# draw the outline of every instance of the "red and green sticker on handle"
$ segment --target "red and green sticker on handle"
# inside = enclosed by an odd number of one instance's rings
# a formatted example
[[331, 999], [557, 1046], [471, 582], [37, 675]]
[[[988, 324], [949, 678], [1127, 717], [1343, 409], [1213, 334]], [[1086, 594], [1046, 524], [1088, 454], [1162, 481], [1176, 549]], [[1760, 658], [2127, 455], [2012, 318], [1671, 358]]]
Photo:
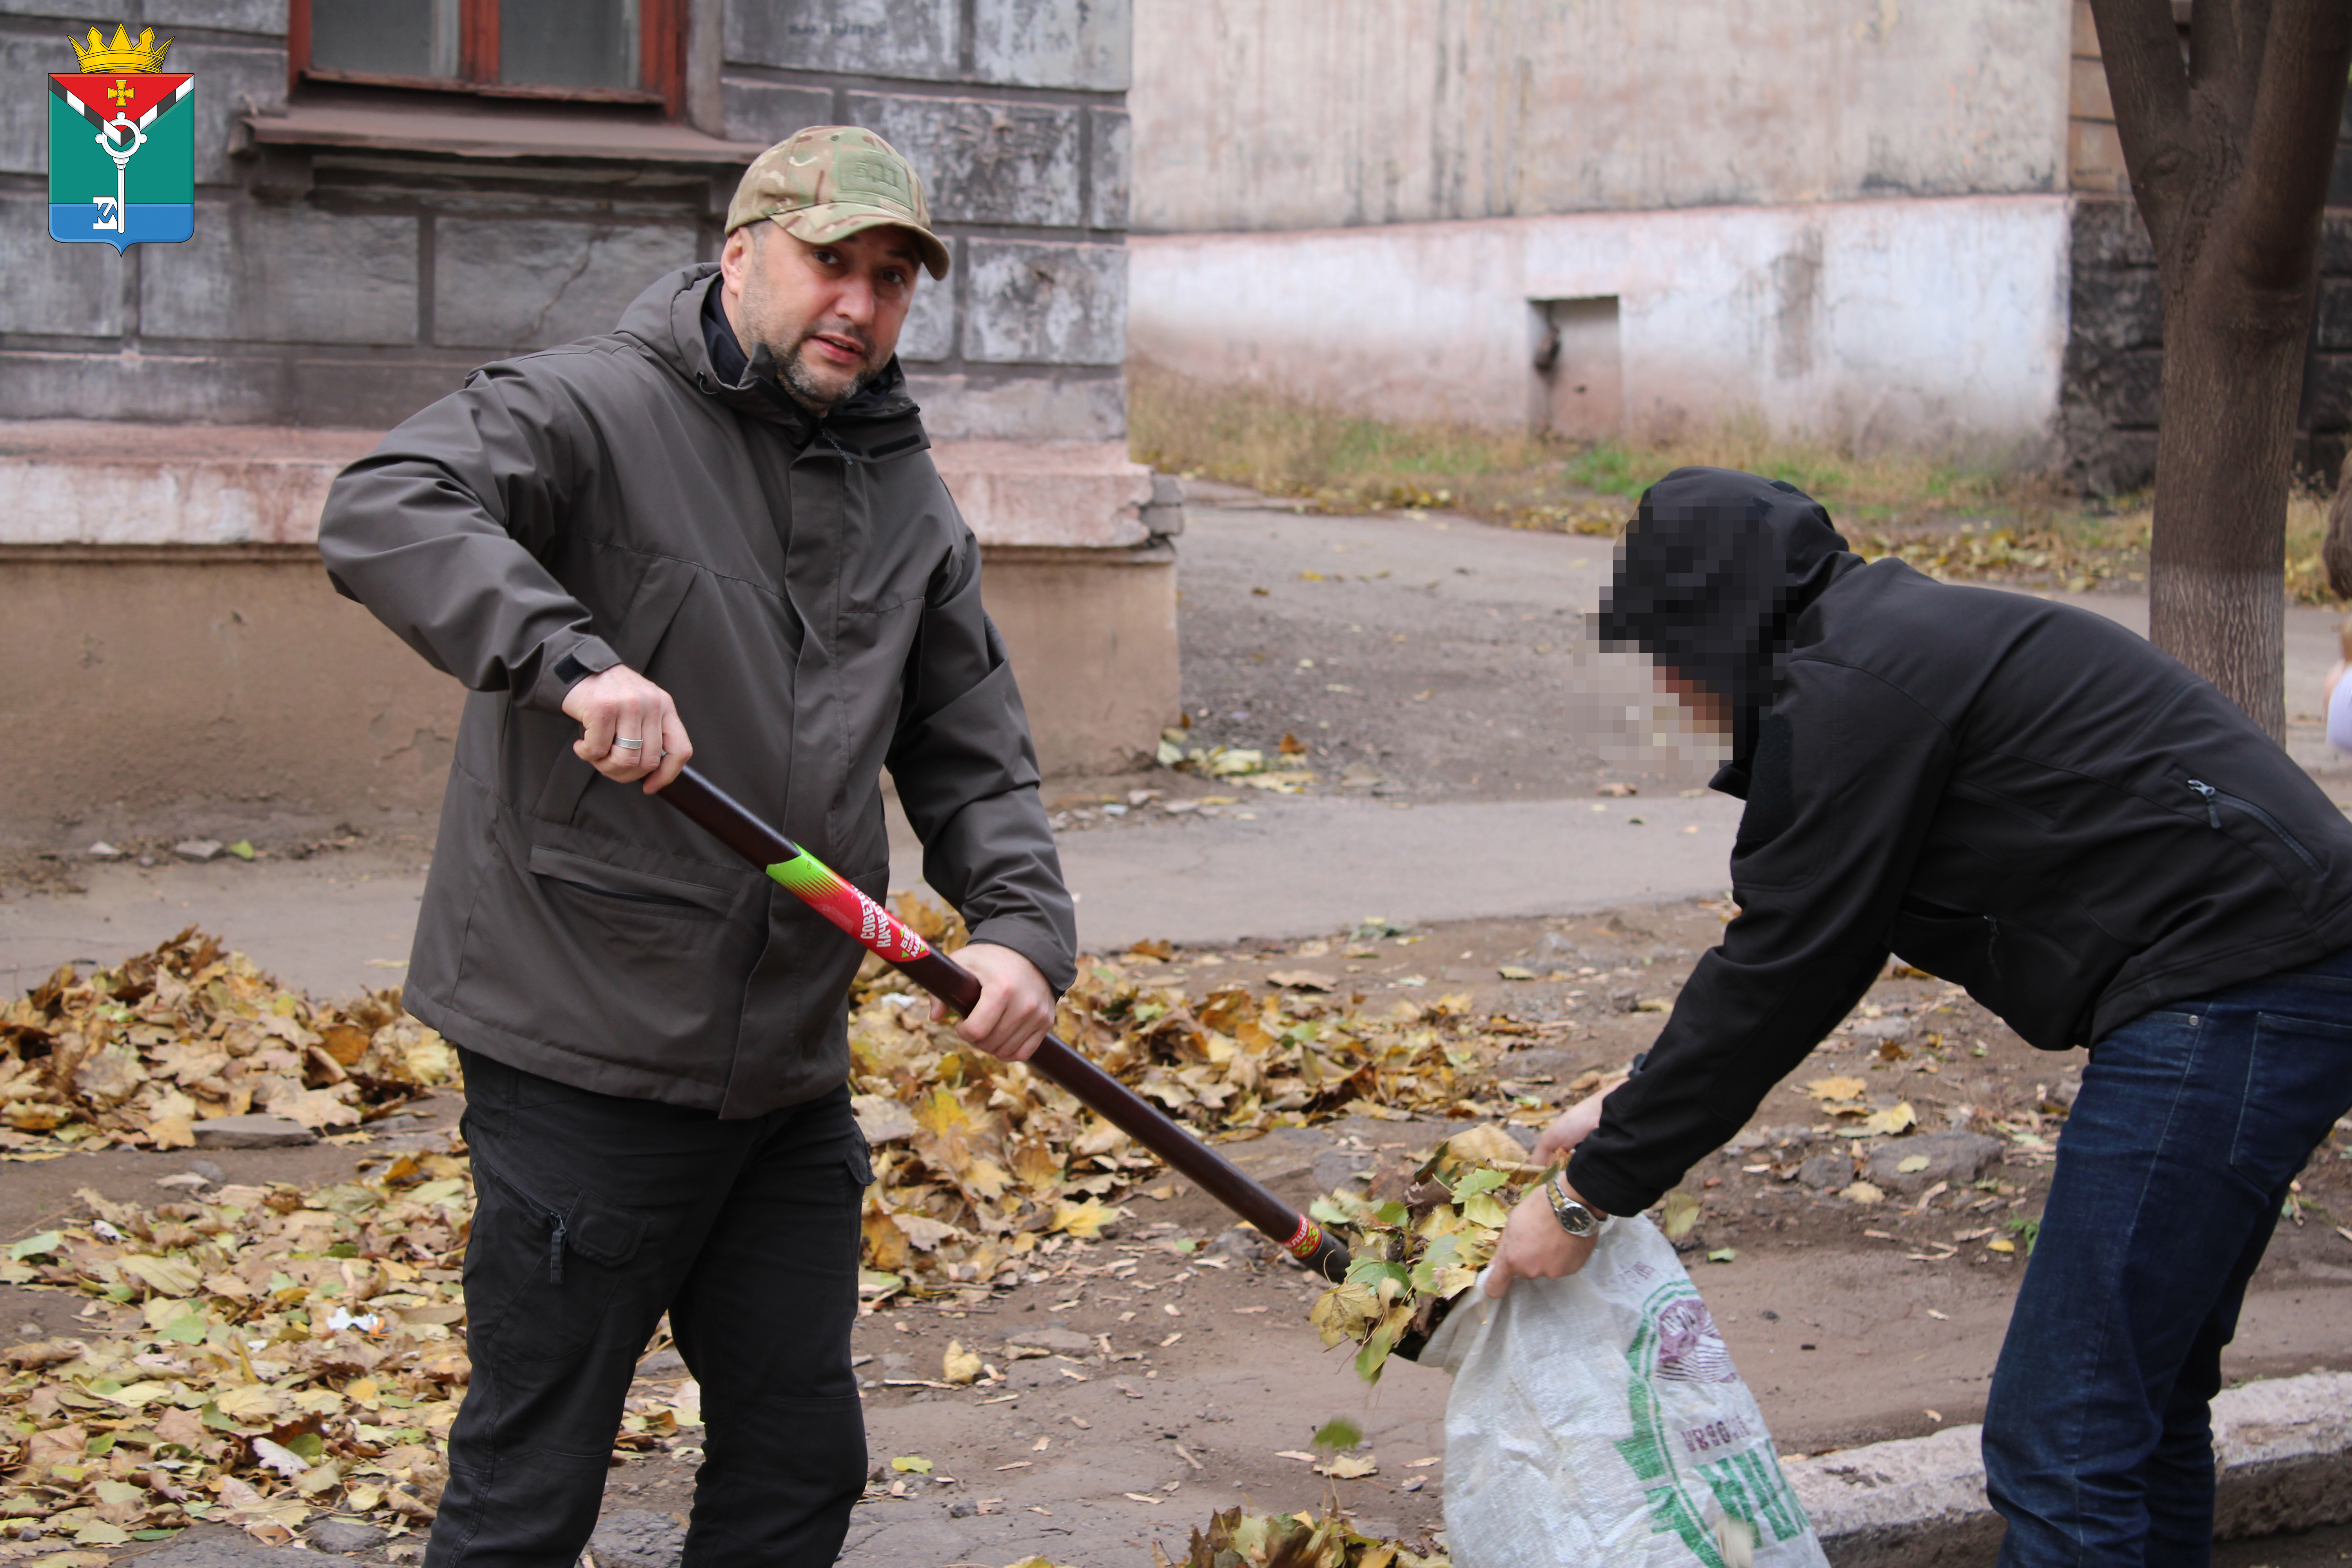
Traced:
[[803, 849], [793, 858], [765, 867], [765, 873], [865, 947], [894, 963], [914, 963], [932, 951], [926, 941], [877, 902]]

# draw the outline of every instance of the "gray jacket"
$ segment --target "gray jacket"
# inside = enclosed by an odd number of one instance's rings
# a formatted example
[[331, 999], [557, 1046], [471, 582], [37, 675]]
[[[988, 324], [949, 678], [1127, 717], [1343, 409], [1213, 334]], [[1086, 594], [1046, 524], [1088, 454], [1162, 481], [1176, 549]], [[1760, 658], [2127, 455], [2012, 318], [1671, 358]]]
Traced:
[[896, 367], [821, 423], [748, 383], [723, 385], [703, 342], [699, 313], [717, 268], [703, 264], [664, 277], [630, 306], [615, 332], [488, 366], [396, 429], [334, 483], [320, 526], [320, 549], [334, 584], [469, 689], [403, 1001], [451, 1040], [523, 1069], [596, 1091], [750, 1116], [829, 1092], [847, 1076], [845, 998], [863, 950], [657, 799], [604, 779], [571, 751], [579, 730], [560, 703], [580, 676], [624, 662], [668, 690], [696, 746], [696, 768], [873, 896], [884, 893], [889, 860], [878, 774], [887, 764], [925, 849], [925, 879], [964, 914], [976, 938], [1021, 951], [1059, 988], [1074, 978], [1075, 921], [1043, 808], [1025, 716], [1002, 643], [981, 606], [979, 550], [927, 455], [929, 444]]

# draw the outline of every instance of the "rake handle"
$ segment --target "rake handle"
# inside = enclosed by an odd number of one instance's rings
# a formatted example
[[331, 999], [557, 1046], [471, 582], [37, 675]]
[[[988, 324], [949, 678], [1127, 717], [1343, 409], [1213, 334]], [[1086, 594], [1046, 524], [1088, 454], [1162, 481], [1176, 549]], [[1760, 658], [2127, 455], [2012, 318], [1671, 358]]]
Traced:
[[[982, 995], [979, 977], [920, 939], [688, 765], [658, 796], [773, 879], [950, 1007], [967, 1015]], [[1351, 1259], [1346, 1247], [1327, 1231], [1056, 1037], [1048, 1034], [1027, 1062], [1328, 1280], [1340, 1282]], [[838, 887], [807, 890], [820, 873]], [[778, 870], [802, 868], [791, 879]]]

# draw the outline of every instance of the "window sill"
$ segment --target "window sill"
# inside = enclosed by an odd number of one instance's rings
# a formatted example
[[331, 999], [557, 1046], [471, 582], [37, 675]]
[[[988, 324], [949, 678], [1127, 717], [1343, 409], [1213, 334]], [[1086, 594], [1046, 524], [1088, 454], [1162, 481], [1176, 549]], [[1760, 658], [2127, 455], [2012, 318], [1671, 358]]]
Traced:
[[277, 111], [246, 113], [238, 119], [239, 138], [247, 147], [343, 148], [434, 153], [484, 160], [547, 159], [644, 162], [723, 166], [746, 165], [764, 149], [762, 144], [725, 141], [678, 123], [606, 114], [597, 115], [474, 105], [294, 104]]

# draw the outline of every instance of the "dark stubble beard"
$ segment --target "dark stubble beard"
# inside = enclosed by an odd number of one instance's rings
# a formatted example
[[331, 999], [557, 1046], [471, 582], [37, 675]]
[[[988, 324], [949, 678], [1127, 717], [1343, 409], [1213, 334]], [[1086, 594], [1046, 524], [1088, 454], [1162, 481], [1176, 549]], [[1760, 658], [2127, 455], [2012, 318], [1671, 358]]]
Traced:
[[[846, 326], [830, 329], [811, 329], [793, 343], [789, 353], [779, 357], [778, 379], [796, 400], [815, 411], [824, 413], [854, 396], [869, 384], [876, 373], [871, 362], [873, 344], [866, 333]], [[854, 339], [867, 356], [867, 364], [857, 373], [847, 388], [837, 391], [820, 384], [804, 361], [803, 351], [819, 330], [830, 331], [831, 335]]]
[[[846, 323], [835, 327], [809, 326], [787, 345], [779, 348], [763, 335], [768, 300], [756, 262], [745, 279], [740, 308], [751, 342], [746, 345], [753, 378], [772, 377], [802, 405], [821, 416], [852, 397], [872, 381], [878, 369], [872, 363], [873, 342], [866, 331]], [[804, 363], [803, 351], [820, 331], [856, 342], [867, 356], [867, 362], [846, 388], [836, 391], [820, 382]], [[758, 247], [766, 241], [755, 240], [755, 258]]]

